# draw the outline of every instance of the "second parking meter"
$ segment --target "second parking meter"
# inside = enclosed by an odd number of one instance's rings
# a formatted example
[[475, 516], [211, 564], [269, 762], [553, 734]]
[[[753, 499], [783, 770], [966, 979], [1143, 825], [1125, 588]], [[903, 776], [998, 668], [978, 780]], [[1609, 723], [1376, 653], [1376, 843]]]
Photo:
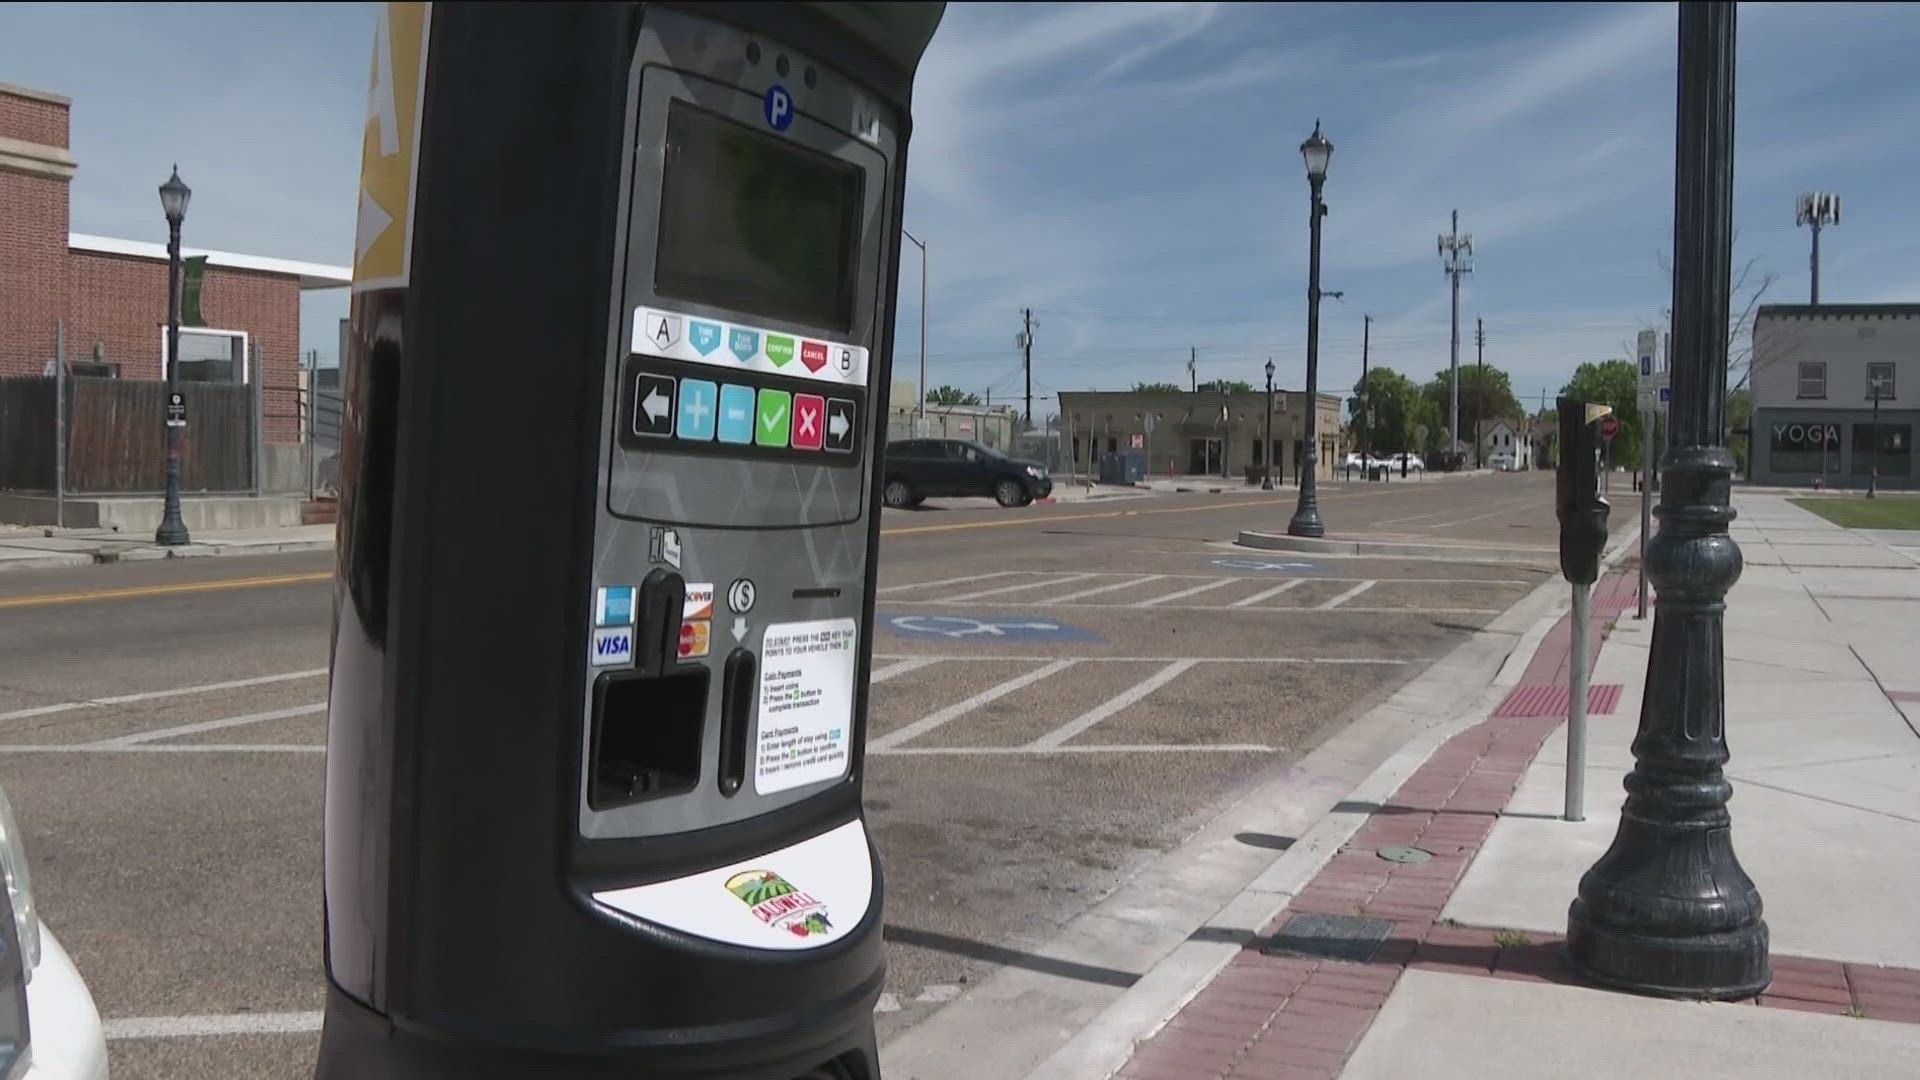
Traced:
[[317, 1074], [326, 1080], [657, 1077], [714, 1080], [876, 1080], [872, 1011], [882, 986], [880, 868], [862, 817], [861, 793], [884, 423], [912, 78], [943, 4], [386, 4], [374, 48], [348, 348], [325, 805], [326, 1014]]
[[1559, 463], [1556, 473], [1556, 510], [1560, 525], [1560, 565], [1567, 580], [1576, 585], [1590, 585], [1597, 581], [1600, 557], [1606, 541], [1610, 505], [1602, 493], [1602, 420], [1613, 412], [1609, 406], [1560, 397], [1556, 400], [1560, 447]]

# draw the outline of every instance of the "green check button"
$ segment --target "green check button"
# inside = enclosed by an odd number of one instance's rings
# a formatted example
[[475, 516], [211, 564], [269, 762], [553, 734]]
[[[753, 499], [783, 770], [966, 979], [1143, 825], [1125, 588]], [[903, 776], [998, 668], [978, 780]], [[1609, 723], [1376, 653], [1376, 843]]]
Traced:
[[791, 394], [785, 391], [762, 388], [758, 390], [755, 432], [755, 443], [762, 447], [783, 448], [788, 445], [790, 424]]

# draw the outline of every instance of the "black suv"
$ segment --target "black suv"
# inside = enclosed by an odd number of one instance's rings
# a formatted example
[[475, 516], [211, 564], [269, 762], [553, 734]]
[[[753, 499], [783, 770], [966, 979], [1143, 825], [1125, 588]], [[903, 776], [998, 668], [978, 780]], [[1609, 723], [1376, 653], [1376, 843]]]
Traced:
[[997, 451], [974, 442], [945, 439], [912, 439], [890, 442], [885, 452], [883, 499], [888, 507], [912, 507], [929, 497], [991, 496], [1005, 507], [1024, 506], [1051, 493], [1053, 483], [1046, 469], [1039, 464], [1009, 458]]

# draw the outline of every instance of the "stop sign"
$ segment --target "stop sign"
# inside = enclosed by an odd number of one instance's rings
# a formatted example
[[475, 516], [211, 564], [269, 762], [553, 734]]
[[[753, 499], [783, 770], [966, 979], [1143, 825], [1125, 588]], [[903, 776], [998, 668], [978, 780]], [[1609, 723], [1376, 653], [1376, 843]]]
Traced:
[[1620, 428], [1620, 422], [1616, 416], [1611, 414], [1601, 418], [1600, 431], [1601, 437], [1605, 440], [1610, 442], [1616, 437]]

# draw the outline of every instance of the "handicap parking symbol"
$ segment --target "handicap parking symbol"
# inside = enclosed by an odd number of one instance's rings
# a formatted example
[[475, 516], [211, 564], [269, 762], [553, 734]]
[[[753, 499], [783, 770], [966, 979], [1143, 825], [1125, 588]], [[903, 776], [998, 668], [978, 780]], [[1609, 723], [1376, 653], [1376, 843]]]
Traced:
[[1046, 641], [1101, 642], [1103, 638], [1090, 631], [1042, 618], [1003, 616], [974, 617], [906, 613], [902, 614], [880, 614], [879, 619], [894, 635], [905, 638], [1008, 642], [1042, 642]]
[[1224, 558], [1211, 560], [1213, 565], [1224, 569], [1246, 571], [1283, 571], [1297, 573], [1311, 573], [1320, 572], [1322, 568], [1318, 564], [1307, 562], [1244, 558]]

